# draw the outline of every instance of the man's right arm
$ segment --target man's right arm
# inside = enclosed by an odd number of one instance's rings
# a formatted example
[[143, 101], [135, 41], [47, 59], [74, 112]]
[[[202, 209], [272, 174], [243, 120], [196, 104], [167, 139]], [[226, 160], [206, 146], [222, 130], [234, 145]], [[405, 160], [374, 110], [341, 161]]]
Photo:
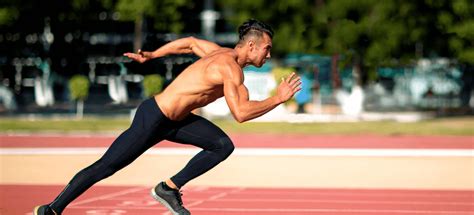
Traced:
[[200, 57], [203, 57], [222, 47], [212, 42], [200, 39], [193, 37], [180, 38], [182, 39], [175, 40], [166, 44], [152, 52], [149, 52], [138, 50], [138, 53], [124, 53], [124, 55], [138, 62], [142, 63], [148, 60], [161, 57], [172, 54], [194, 54]]
[[249, 93], [243, 82], [243, 75], [240, 68], [229, 66], [221, 68], [221, 72], [223, 79], [223, 88], [225, 99], [232, 114], [237, 121], [241, 123], [261, 116], [273, 109], [280, 104], [290, 99], [297, 92], [301, 89], [301, 83], [300, 78], [294, 72], [286, 78], [282, 78], [282, 81], [277, 88], [277, 94], [261, 101], [253, 101], [249, 100]]

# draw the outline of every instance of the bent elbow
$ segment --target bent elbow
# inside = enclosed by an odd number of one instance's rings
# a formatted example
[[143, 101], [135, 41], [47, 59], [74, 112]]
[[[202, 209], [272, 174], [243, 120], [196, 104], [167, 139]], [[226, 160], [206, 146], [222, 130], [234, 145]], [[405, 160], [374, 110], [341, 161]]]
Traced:
[[242, 123], [246, 121], [243, 117], [234, 116], [234, 118], [238, 123]]
[[243, 114], [238, 113], [234, 113], [232, 114], [234, 118], [238, 123], [242, 123], [248, 120], [246, 118]]

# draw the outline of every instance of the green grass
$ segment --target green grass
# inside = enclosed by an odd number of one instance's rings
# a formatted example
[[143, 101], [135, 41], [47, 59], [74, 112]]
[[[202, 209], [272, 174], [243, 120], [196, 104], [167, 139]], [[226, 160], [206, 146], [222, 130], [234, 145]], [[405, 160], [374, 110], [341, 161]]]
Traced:
[[[230, 120], [218, 120], [214, 122], [225, 131], [229, 133], [256, 133], [279, 134], [316, 134], [321, 135], [336, 134], [343, 135], [366, 134], [393, 135], [474, 135], [474, 117], [462, 117], [458, 118], [446, 118], [429, 120], [411, 123], [399, 123], [390, 121], [372, 122], [342, 123], [265, 123], [249, 122], [240, 124]], [[38, 133], [45, 132], [68, 133], [80, 132], [93, 133], [117, 133], [129, 127], [130, 123], [129, 118], [86, 118], [82, 120], [64, 119], [36, 119], [32, 120], [15, 118], [0, 118], [0, 132], [25, 132]]]
[[90, 132], [95, 133], [112, 132], [125, 129], [129, 127], [130, 123], [129, 119], [125, 118], [84, 118], [83, 120], [65, 119], [30, 119], [8, 118], [2, 118], [0, 121], [0, 132], [32, 132], [36, 133], [43, 132], [57, 132], [61, 133], [80, 132]]
[[217, 122], [217, 124], [235, 133], [250, 133], [256, 131], [260, 133], [286, 133], [309, 134], [337, 134], [348, 135], [367, 134], [390, 135], [474, 135], [474, 118], [460, 118], [456, 119], [443, 119], [422, 121], [413, 123], [400, 123], [389, 121], [373, 122], [341, 123], [314, 123], [306, 124], [284, 123], [264, 123], [232, 124], [228, 122]]

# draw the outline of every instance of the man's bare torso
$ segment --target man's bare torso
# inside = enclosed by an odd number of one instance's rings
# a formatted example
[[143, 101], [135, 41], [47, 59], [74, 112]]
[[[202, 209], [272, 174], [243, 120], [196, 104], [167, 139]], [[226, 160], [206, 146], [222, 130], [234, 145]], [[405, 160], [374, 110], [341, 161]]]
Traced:
[[238, 66], [236, 60], [237, 55], [235, 53], [233, 49], [221, 48], [195, 62], [188, 67], [161, 93], [155, 96], [155, 100], [160, 108], [169, 119], [174, 120], [180, 120], [187, 116], [191, 111], [197, 108], [202, 107], [210, 103], [223, 96], [223, 78], [220, 69], [224, 64], [233, 63]]

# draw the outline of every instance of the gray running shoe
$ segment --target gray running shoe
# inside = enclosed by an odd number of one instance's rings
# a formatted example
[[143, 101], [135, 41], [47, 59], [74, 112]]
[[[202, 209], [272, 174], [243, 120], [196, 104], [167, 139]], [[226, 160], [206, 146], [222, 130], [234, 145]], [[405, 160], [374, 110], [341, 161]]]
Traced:
[[53, 211], [49, 205], [43, 205], [39, 206], [36, 206], [33, 211], [33, 215], [61, 215], [57, 213], [54, 210]]
[[168, 190], [164, 188], [164, 182], [161, 182], [151, 190], [151, 194], [153, 198], [160, 202], [163, 205], [174, 215], [189, 215], [191, 214], [187, 209], [183, 207], [183, 202], [181, 198], [182, 195], [179, 190]]

